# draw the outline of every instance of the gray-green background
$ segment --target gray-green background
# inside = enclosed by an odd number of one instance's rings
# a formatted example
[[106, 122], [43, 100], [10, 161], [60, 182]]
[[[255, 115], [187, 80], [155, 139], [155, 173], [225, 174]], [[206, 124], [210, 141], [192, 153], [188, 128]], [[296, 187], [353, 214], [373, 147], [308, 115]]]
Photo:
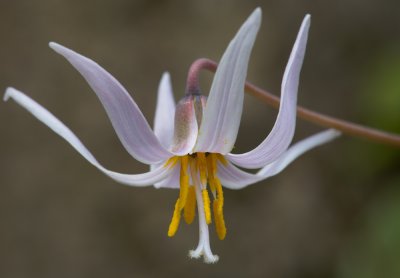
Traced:
[[[225, 191], [225, 212], [228, 234], [224, 241], [219, 241], [211, 227], [212, 250], [220, 256], [220, 263], [208, 266], [199, 261], [188, 259], [187, 252], [196, 246], [198, 238], [197, 222], [189, 226], [183, 224], [174, 239], [167, 238], [167, 230], [178, 191], [121, 186], [100, 173], [83, 159], [67, 144], [13, 102], [0, 103], [0, 277], [229, 277], [399, 277], [400, 239], [400, 153], [397, 149], [345, 136], [300, 158], [280, 175], [240, 191]], [[248, 80], [278, 94], [285, 65], [302, 19], [307, 12], [312, 14], [311, 32], [300, 83], [299, 104], [330, 115], [400, 133], [400, 1], [357, 0], [197, 1], [94, 1], [46, 0], [42, 1], [0, 0], [0, 89], [13, 86], [25, 92], [51, 111], [69, 126], [105, 166], [117, 171], [136, 173], [147, 171], [147, 167], [133, 160], [121, 146], [96, 96], [73, 68], [46, 45], [54, 40], [95, 60], [113, 74], [130, 92], [149, 121], [153, 119], [158, 82], [164, 70], [171, 72], [176, 100], [182, 96], [188, 67], [196, 58], [206, 57], [218, 60], [238, 28], [255, 7], [262, 6], [263, 20], [249, 66]], [[266, 136], [272, 126], [276, 111], [246, 96], [243, 118], [235, 151], [240, 152], [252, 149]], [[317, 132], [320, 128], [299, 120], [295, 141]], [[212, 75], [206, 72], [202, 75], [203, 91], [207, 91]]]

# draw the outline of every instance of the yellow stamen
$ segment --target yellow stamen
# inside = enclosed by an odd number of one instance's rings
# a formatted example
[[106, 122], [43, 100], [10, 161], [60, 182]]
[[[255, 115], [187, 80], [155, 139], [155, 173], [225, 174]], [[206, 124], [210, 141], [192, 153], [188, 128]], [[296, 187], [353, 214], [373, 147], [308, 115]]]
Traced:
[[213, 203], [213, 207], [214, 217], [216, 229], [217, 234], [220, 240], [224, 239], [226, 235], [226, 228], [223, 213], [224, 198], [223, 193], [222, 186], [218, 178], [216, 177], [215, 176], [214, 181], [217, 192], [217, 198]]
[[189, 157], [189, 163], [192, 177], [197, 173], [198, 163], [197, 164], [197, 159], [192, 157]]
[[183, 170], [183, 172], [186, 176], [187, 174], [189, 160], [189, 158], [186, 154], [185, 156], [179, 157], [181, 161], [181, 174]]
[[188, 156], [182, 156], [181, 159], [180, 179], [180, 195], [179, 200], [180, 198], [179, 209], [182, 210], [185, 206], [186, 202], [188, 193], [189, 183], [189, 176], [187, 172], [188, 170]]
[[180, 181], [180, 195], [179, 200], [180, 198], [180, 203], [179, 207], [181, 211], [184, 208], [187, 201], [188, 192], [189, 188], [189, 176], [182, 176], [181, 174]]
[[195, 216], [196, 202], [195, 187], [193, 186], [189, 186], [187, 198], [186, 203], [184, 209], [184, 217], [185, 221], [187, 224], [191, 224], [193, 221]]
[[214, 197], [215, 199], [216, 197], [216, 188], [214, 180], [214, 178], [212, 178], [208, 177], [208, 183], [210, 187], [210, 189]]
[[[208, 225], [212, 223], [211, 204], [209, 194], [207, 188], [207, 181], [214, 197], [213, 206], [213, 213], [216, 230], [219, 239], [223, 240], [226, 236], [227, 232], [223, 215], [224, 197], [221, 183], [217, 175], [217, 169], [218, 161], [224, 165], [227, 165], [227, 161], [221, 154], [209, 153], [197, 153], [195, 154], [169, 158], [163, 167], [173, 167], [180, 161], [180, 190], [179, 197], [175, 204], [174, 212], [172, 218], [168, 231], [168, 236], [171, 237], [175, 235], [178, 230], [183, 210], [183, 216], [186, 223], [191, 224], [195, 218], [196, 210], [196, 204], [199, 200], [196, 200], [196, 186], [201, 186], [202, 199], [205, 219]], [[190, 185], [190, 175], [198, 180], [198, 174], [200, 177], [201, 184]]]
[[218, 178], [214, 178], [214, 182], [216, 187], [217, 192], [218, 206], [218, 213], [223, 214], [224, 197], [223, 194], [222, 186]]
[[228, 163], [224, 156], [220, 154], [214, 154], [216, 155], [218, 160], [224, 165], [227, 165]]
[[206, 157], [207, 163], [208, 181], [210, 188], [210, 189], [214, 196], [215, 197], [216, 188], [215, 186], [214, 177], [216, 176], [217, 170], [216, 162], [216, 158], [215, 154], [210, 154]]
[[208, 154], [206, 158], [207, 162], [207, 165], [208, 175], [213, 177], [216, 176], [217, 172], [217, 166], [216, 162], [217, 156], [216, 154], [211, 153], [209, 154]]
[[172, 156], [174, 157], [169, 158], [165, 164], [164, 163], [164, 167], [169, 167], [171, 168], [175, 166], [179, 159], [180, 158], [176, 156]]
[[203, 201], [204, 211], [205, 213], [206, 223], [209, 224], [211, 223], [211, 216], [210, 201], [208, 193], [209, 192], [205, 189], [202, 190]]
[[178, 200], [176, 202], [174, 211], [173, 216], [171, 222], [169, 226], [168, 235], [169, 237], [173, 237], [176, 233], [178, 229], [180, 223], [181, 215], [181, 211], [179, 207], [180, 200], [178, 197]]
[[205, 153], [200, 153], [200, 151], [197, 155], [198, 166], [200, 174], [200, 178], [202, 185], [206, 185], [207, 181], [207, 165]]
[[225, 223], [222, 210], [220, 214], [219, 207], [220, 207], [219, 200], [214, 200], [213, 205], [214, 218], [216, 230], [217, 234], [219, 239], [222, 240], [225, 238], [227, 230], [226, 229]]

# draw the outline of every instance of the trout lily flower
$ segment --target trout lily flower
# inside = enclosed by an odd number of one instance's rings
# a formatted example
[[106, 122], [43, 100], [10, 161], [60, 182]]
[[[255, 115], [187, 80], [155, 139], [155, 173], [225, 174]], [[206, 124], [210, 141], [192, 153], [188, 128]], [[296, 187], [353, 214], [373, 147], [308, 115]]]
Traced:
[[[153, 185], [157, 188], [180, 188], [167, 235], [173, 237], [178, 229], [182, 214], [185, 221], [190, 224], [194, 219], [197, 211], [199, 223], [199, 242], [197, 247], [189, 253], [190, 257], [197, 258], [203, 257], [206, 263], [216, 263], [219, 257], [211, 252], [208, 227], [213, 222], [218, 236], [221, 240], [225, 238], [227, 231], [223, 214], [224, 204], [223, 187], [230, 189], [240, 189], [277, 174], [301, 154], [336, 137], [339, 133], [334, 130], [327, 130], [300, 141], [289, 148], [295, 129], [297, 94], [300, 72], [305, 51], [310, 19], [309, 14], [304, 18], [283, 76], [280, 109], [271, 132], [254, 150], [241, 154], [231, 153], [237, 136], [243, 106], [244, 90], [248, 61], [261, 21], [261, 11], [258, 7], [250, 16], [241, 27], [227, 48], [220, 61], [207, 98], [201, 95], [199, 90], [186, 91], [186, 96], [175, 105], [169, 74], [165, 73], [160, 81], [153, 131], [132, 98], [117, 80], [95, 62], [57, 43], [50, 43], [50, 47], [69, 61], [81, 74], [99, 98], [106, 111], [116, 133], [125, 149], [137, 160], [150, 166], [150, 172], [139, 174], [123, 174], [109, 170], [101, 165], [70, 129], [43, 107], [23, 93], [12, 88], [6, 90], [4, 100], [11, 98], [73, 146], [86, 160], [108, 176], [120, 183], [132, 186], [148, 186]], [[237, 167], [252, 169], [260, 169], [256, 174], [249, 173]]]

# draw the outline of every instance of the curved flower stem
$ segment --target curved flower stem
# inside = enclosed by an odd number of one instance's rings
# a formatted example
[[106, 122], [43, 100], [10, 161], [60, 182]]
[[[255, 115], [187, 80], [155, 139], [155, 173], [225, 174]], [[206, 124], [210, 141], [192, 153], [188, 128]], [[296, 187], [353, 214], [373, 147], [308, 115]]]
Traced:
[[195, 60], [191, 65], [189, 69], [186, 85], [186, 90], [185, 94], [188, 95], [195, 95], [200, 94], [199, 77], [199, 71], [203, 69], [206, 69], [215, 73], [216, 70], [218, 65], [217, 63], [209, 59], [205, 58], [202, 58]]
[[[334, 128], [348, 135], [369, 139], [369, 140], [397, 147], [400, 147], [400, 135], [395, 134], [364, 126], [329, 116], [310, 110], [301, 106], [297, 106], [297, 116], [305, 120], [324, 127]], [[186, 93], [195, 92], [199, 92], [199, 82], [198, 78], [200, 69], [206, 69], [215, 73], [217, 69], [218, 64], [210, 59], [202, 58], [193, 62], [190, 68], [187, 80], [187, 88]], [[248, 82], [245, 82], [245, 91], [263, 102], [277, 109], [279, 108], [280, 98]]]

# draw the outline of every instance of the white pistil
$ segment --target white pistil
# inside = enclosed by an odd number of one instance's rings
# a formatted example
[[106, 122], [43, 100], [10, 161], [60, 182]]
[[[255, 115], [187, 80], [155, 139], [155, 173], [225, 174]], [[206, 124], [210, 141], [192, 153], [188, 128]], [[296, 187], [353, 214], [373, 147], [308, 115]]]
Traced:
[[206, 222], [202, 192], [201, 184], [199, 174], [196, 170], [191, 168], [191, 173], [193, 182], [194, 180], [194, 185], [196, 190], [196, 194], [198, 211], [199, 223], [199, 242], [197, 248], [194, 250], [189, 251], [189, 257], [199, 259], [203, 254], [204, 262], [207, 263], [215, 263], [218, 261], [219, 257], [213, 254], [210, 247], [209, 234], [208, 226]]

